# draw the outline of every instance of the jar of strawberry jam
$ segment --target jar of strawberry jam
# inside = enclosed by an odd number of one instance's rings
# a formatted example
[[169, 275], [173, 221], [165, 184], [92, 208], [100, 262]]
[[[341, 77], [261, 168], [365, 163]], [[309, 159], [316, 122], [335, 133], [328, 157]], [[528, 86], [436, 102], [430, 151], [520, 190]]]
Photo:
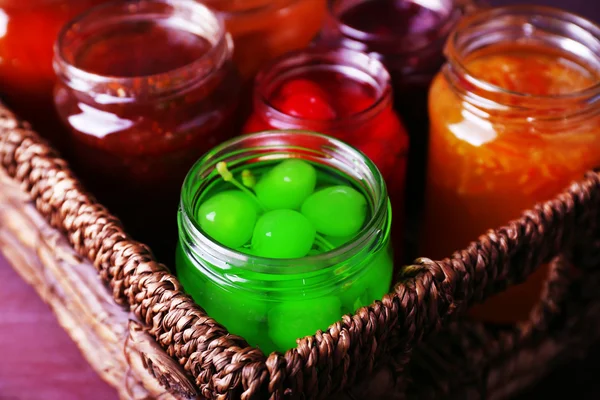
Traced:
[[53, 89], [55, 82], [55, 74], [52, 68], [53, 45], [62, 26], [77, 15], [95, 5], [106, 2], [108, 0], [2, 0], [0, 5], [0, 92], [2, 100], [21, 117], [32, 123], [38, 132], [54, 141], [53, 145], [58, 145], [62, 148], [60, 124], [53, 105]]
[[193, 166], [184, 182], [179, 213], [179, 244], [176, 261], [178, 277], [184, 288], [207, 313], [234, 334], [242, 336], [266, 353], [276, 350], [283, 352], [295, 346], [297, 339], [326, 329], [344, 315], [383, 297], [390, 289], [393, 268], [390, 235], [391, 214], [384, 181], [374, 164], [362, 154], [341, 141], [315, 133], [271, 131], [238, 137], [217, 147]]
[[245, 0], [241, 1], [221, 0], [206, 0], [205, 4], [221, 13], [225, 21], [227, 30], [231, 33], [235, 46], [234, 59], [243, 77], [250, 81], [262, 66], [269, 61], [289, 51], [305, 48], [317, 35], [323, 23], [326, 13], [325, 0]]
[[78, 173], [103, 203], [119, 216], [135, 238], [151, 244], [155, 251], [167, 246], [174, 250], [176, 229], [173, 219], [177, 206], [180, 188], [187, 171], [200, 156], [212, 147], [233, 135], [232, 122], [238, 95], [239, 79], [232, 60], [232, 44], [221, 19], [205, 6], [193, 0], [138, 0], [112, 3], [94, 8], [69, 23], [60, 34], [56, 47], [54, 66], [59, 79], [55, 94], [56, 107], [62, 119], [69, 129], [74, 151], [73, 161]]
[[410, 136], [411, 146], [408, 159], [407, 186], [411, 188], [411, 195], [407, 200], [407, 229], [410, 234], [410, 246], [414, 248], [414, 232], [420, 222], [424, 192], [428, 131], [427, 96], [429, 85], [444, 61], [443, 48], [448, 35], [462, 17], [473, 10], [478, 0], [442, 0], [430, 1], [408, 0], [330, 0], [328, 4], [328, 17], [319, 42], [331, 45], [363, 51], [381, 60], [391, 74], [395, 106], [403, 120]]
[[406, 163], [408, 148], [408, 136], [392, 105], [392, 93], [389, 74], [380, 62], [362, 53], [346, 49], [312, 48], [290, 53], [277, 59], [262, 70], [256, 78], [254, 94], [254, 112], [247, 122], [243, 131], [248, 133], [271, 129], [302, 129], [322, 132], [347, 142], [363, 152], [375, 163], [387, 183], [394, 212], [394, 224], [393, 235], [398, 257], [401, 253]]
[[[420, 253], [433, 258], [447, 257], [454, 251], [465, 247], [488, 229], [501, 226], [538, 202], [550, 199], [574, 180], [581, 178], [587, 170], [600, 166], [600, 53], [600, 27], [580, 17], [556, 9], [527, 6], [489, 9], [465, 19], [449, 38], [447, 49], [448, 61], [434, 81], [430, 93], [431, 132], [430, 136], [426, 215]], [[547, 270], [543, 268], [520, 285], [513, 287], [473, 310], [473, 314], [485, 320], [508, 323], [526, 319], [532, 306], [538, 299]]]

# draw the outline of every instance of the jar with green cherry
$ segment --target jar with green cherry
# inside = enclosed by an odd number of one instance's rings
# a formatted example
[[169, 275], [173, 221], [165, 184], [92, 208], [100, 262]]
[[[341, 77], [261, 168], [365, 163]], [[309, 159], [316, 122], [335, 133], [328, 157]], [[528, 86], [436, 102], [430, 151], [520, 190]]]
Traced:
[[301, 131], [268, 131], [235, 138], [216, 147], [193, 166], [184, 181], [178, 215], [179, 235], [176, 264], [178, 278], [186, 291], [208, 314], [234, 334], [241, 336], [267, 354], [273, 351], [283, 352], [296, 346], [296, 340], [325, 329], [343, 316], [382, 298], [390, 289], [393, 267], [390, 239], [391, 210], [384, 181], [374, 164], [359, 151], [341, 141], [324, 135]]

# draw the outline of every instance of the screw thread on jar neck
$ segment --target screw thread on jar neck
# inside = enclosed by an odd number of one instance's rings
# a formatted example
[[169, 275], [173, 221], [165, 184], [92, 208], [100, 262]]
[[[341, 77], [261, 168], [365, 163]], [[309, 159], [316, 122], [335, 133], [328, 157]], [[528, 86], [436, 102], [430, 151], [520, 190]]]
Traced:
[[[334, 131], [364, 123], [379, 115], [385, 109], [391, 107], [393, 101], [390, 75], [381, 62], [376, 59], [358, 51], [337, 48], [333, 49], [317, 47], [289, 53], [273, 61], [258, 74], [255, 81], [254, 98], [255, 111], [279, 129], [295, 129], [299, 128], [317, 131]], [[375, 97], [372, 104], [367, 108], [358, 112], [331, 120], [309, 120], [284, 113], [273, 105], [272, 99], [276, 90], [287, 80], [315, 70], [324, 70], [340, 72], [348, 77], [367, 84], [375, 90]]]
[[[59, 80], [75, 91], [97, 96], [101, 102], [103, 98], [118, 102], [168, 96], [202, 83], [216, 73], [231, 56], [233, 49], [232, 41], [224, 26], [222, 19], [205, 6], [193, 0], [138, 0], [126, 2], [118, 1], [97, 6], [80, 15], [65, 26], [59, 34], [55, 47], [53, 65]], [[209, 42], [210, 48], [202, 55], [188, 64], [163, 72], [141, 76], [111, 76], [94, 73], [78, 66], [78, 58], [87, 47], [104, 34], [118, 29], [120, 24], [130, 22], [155, 22], [160, 21], [168, 26], [197, 36]]]
[[[183, 185], [179, 216], [180, 233], [182, 244], [193, 257], [202, 259], [218, 268], [228, 269], [235, 267], [265, 276], [272, 275], [300, 274], [320, 271], [324, 272], [342, 262], [347, 262], [361, 253], [383, 245], [389, 234], [391, 217], [385, 182], [373, 163], [356, 150], [340, 141], [330, 137], [305, 131], [268, 131], [239, 137], [224, 143], [197, 162], [188, 174]], [[278, 259], [267, 259], [243, 254], [223, 246], [204, 235], [194, 217], [194, 212], [197, 208], [201, 193], [220, 177], [214, 170], [218, 162], [226, 162], [234, 170], [253, 163], [287, 159], [291, 157], [299, 158], [318, 164], [331, 167], [343, 173], [361, 187], [371, 206], [372, 212], [368, 222], [352, 241], [329, 252], [296, 260]], [[352, 268], [353, 263], [349, 262], [348, 268]]]
[[497, 46], [526, 45], [549, 51], [559, 52], [575, 60], [594, 74], [600, 77], [600, 28], [590, 21], [570, 13], [549, 7], [527, 6], [511, 6], [485, 10], [464, 19], [450, 35], [445, 49], [447, 60], [442, 72], [452, 88], [467, 105], [483, 111], [507, 112], [516, 117], [550, 119], [571, 114], [588, 117], [590, 112], [597, 113], [600, 96], [600, 82], [588, 88], [559, 95], [544, 96], [507, 90], [474, 76], [466, 65], [469, 58], [475, 58], [479, 51], [486, 50]]

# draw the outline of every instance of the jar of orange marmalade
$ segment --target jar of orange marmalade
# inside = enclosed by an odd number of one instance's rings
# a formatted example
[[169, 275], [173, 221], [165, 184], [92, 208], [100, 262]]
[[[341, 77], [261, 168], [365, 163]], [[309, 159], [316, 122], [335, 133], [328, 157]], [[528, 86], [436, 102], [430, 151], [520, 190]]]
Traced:
[[40, 133], [52, 139], [58, 139], [58, 135], [50, 137], [61, 130], [54, 128], [59, 125], [53, 103], [53, 88], [55, 81], [55, 75], [52, 68], [53, 46], [61, 27], [68, 21], [91, 6], [102, 3], [108, 0], [2, 0], [0, 5], [0, 91], [2, 98], [16, 113], [33, 124]]
[[[426, 212], [420, 250], [422, 255], [439, 259], [465, 247], [488, 229], [501, 226], [538, 202], [550, 199], [574, 180], [581, 178], [586, 171], [600, 165], [600, 63], [600, 27], [583, 18], [557, 9], [529, 6], [515, 6], [482, 11], [463, 20], [450, 36], [446, 46], [447, 62], [435, 79], [430, 90], [429, 109], [431, 120], [428, 167]], [[472, 312], [475, 317], [491, 322], [510, 323], [526, 319], [539, 296], [548, 269], [542, 268], [525, 281], [475, 307]]]
[[324, 20], [326, 8], [325, 0], [205, 0], [205, 4], [221, 13], [225, 21], [226, 27], [234, 41], [234, 59], [242, 75], [247, 81], [251, 81], [253, 77], [265, 63], [289, 51], [304, 48], [316, 37]]

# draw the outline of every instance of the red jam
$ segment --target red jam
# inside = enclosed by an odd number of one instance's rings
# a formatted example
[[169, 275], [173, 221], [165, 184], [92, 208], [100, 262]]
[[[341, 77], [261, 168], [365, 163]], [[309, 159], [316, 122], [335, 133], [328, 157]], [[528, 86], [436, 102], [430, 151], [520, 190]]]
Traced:
[[[278, 60], [258, 75], [254, 95], [256, 109], [245, 125], [244, 132], [249, 133], [272, 129], [300, 129], [321, 132], [341, 139], [361, 150], [376, 164], [387, 183], [393, 209], [403, 210], [406, 162], [408, 147], [408, 137], [402, 124], [392, 107], [392, 96], [387, 70], [377, 61], [364, 54], [348, 50], [325, 51], [314, 49], [290, 54]], [[394, 239], [400, 244], [403, 238], [401, 229], [403, 221], [401, 210], [394, 219]]]
[[[152, 0], [135, 2], [133, 8], [118, 3], [96, 9], [73, 23], [59, 40], [55, 66], [61, 81], [56, 90], [55, 100], [60, 116], [70, 129], [74, 148], [73, 159], [78, 171], [100, 200], [120, 217], [134, 237], [159, 249], [165, 244], [165, 237], [177, 238], [173, 215], [177, 207], [179, 189], [188, 170], [199, 157], [221, 141], [234, 135], [232, 121], [236, 106], [238, 81], [231, 57], [231, 48], [223, 27], [207, 8], [191, 0], [168, 2]], [[196, 33], [189, 22], [203, 17], [207, 26], [215, 26], [215, 32]]]
[[17, 114], [32, 124], [39, 133], [52, 140], [54, 145], [62, 148], [62, 144], [59, 140], [63, 131], [54, 109], [52, 92], [56, 79], [52, 66], [53, 47], [61, 27], [77, 15], [93, 6], [111, 0], [1, 0], [0, 6], [0, 91], [3, 101]]

